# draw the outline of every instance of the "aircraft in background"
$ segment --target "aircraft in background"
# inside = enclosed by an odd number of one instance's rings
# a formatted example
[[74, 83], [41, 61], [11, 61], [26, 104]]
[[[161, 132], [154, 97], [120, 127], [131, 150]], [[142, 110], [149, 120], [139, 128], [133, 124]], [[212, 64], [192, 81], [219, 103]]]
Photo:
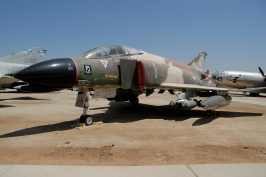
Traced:
[[[17, 73], [15, 77], [29, 83], [49, 88], [66, 89], [77, 88], [79, 92], [76, 101], [76, 106], [83, 108], [83, 113], [80, 117], [80, 122], [89, 125], [93, 123], [93, 118], [88, 113], [90, 91], [94, 91], [93, 98], [107, 98], [108, 100], [123, 101], [130, 101], [133, 106], [139, 104], [138, 95], [143, 94], [150, 95], [158, 89], [160, 94], [169, 91], [172, 95], [176, 91], [181, 91], [176, 101], [171, 101], [170, 105], [178, 109], [188, 110], [198, 106], [209, 111], [213, 111], [218, 108], [228, 105], [231, 101], [231, 97], [228, 94], [228, 89], [224, 88], [211, 87], [203, 86], [202, 80], [206, 78], [203, 69], [207, 52], [202, 52], [192, 61], [188, 64], [184, 64], [126, 46], [106, 46], [102, 47], [97, 47], [84, 53], [74, 59], [70, 58], [64, 58], [48, 60], [31, 66]], [[202, 92], [209, 97], [202, 101], [194, 98], [200, 96]]]
[[0, 90], [2, 90], [8, 88], [14, 89], [12, 88], [17, 87], [18, 90], [20, 86], [24, 86], [22, 85], [28, 84], [17, 79], [13, 77], [16, 73], [26, 68], [31, 65], [45, 60], [46, 58], [46, 51], [48, 51], [44, 48], [32, 48], [15, 53], [14, 53], [5, 57], [0, 58]]
[[264, 73], [260, 67], [259, 68], [260, 73], [251, 72], [235, 71], [227, 71], [215, 72], [212, 76], [213, 82], [214, 82], [219, 86], [239, 89], [244, 92], [242, 93], [245, 95], [249, 92], [251, 96], [257, 96], [261, 93], [266, 93], [266, 77]]

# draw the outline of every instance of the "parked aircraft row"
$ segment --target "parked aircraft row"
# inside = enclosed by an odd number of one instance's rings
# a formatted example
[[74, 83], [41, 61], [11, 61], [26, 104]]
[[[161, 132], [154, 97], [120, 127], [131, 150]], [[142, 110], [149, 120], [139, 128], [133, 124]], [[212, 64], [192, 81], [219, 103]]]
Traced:
[[[93, 122], [93, 118], [88, 114], [89, 100], [90, 93], [93, 92], [93, 97], [98, 98], [107, 98], [108, 100], [123, 101], [130, 101], [132, 105], [137, 105], [139, 101], [138, 96], [142, 94], [150, 95], [157, 90], [161, 93], [167, 91], [172, 94], [178, 91], [177, 99], [169, 104], [177, 109], [188, 110], [197, 106], [210, 111], [230, 104], [231, 98], [228, 94], [229, 89], [225, 88], [211, 86], [210, 79], [210, 72], [204, 72], [204, 65], [207, 52], [202, 52], [188, 64], [185, 64], [126, 46], [101, 46], [90, 50], [74, 58], [60, 58], [48, 60], [43, 59], [47, 49], [39, 48], [34, 48], [2, 58], [0, 67], [1, 75], [1, 79], [10, 78], [9, 83], [1, 82], [1, 88], [15, 88], [23, 91], [51, 91], [63, 89], [73, 89], [78, 90], [76, 102], [76, 106], [84, 108], [79, 120], [89, 126]], [[265, 75], [260, 68], [261, 76], [252, 74], [231, 72], [216, 73], [212, 75], [212, 81], [223, 86], [229, 86], [242, 85], [238, 88], [245, 89], [252, 87], [265, 86]], [[241, 79], [246, 80], [250, 80], [254, 78], [250, 76], [261, 79], [253, 82], [257, 84], [246, 85]], [[22, 81], [29, 84], [16, 86], [18, 79]], [[196, 99], [197, 95], [207, 97], [204, 101]], [[231, 84], [233, 81], [233, 85], [226, 85], [227, 82]]]

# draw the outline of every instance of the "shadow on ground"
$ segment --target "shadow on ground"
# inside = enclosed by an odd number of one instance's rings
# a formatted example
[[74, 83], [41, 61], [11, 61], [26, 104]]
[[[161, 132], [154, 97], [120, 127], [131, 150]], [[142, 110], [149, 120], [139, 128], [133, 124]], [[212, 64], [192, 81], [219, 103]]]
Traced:
[[0, 108], [5, 108], [12, 107], [16, 107], [12, 105], [0, 105]]
[[34, 135], [38, 134], [51, 132], [58, 131], [63, 131], [71, 129], [73, 129], [73, 124], [77, 122], [73, 121], [65, 121], [67, 122], [62, 122], [54, 124], [45, 125], [28, 128], [12, 132], [6, 134], [0, 135], [0, 138], [16, 137], [23, 136]]
[[19, 97], [13, 98], [4, 99], [0, 99], [0, 101], [13, 100], [48, 100], [46, 99], [40, 99], [27, 96], [23, 97]]
[[[40, 100], [48, 100], [46, 99], [40, 99], [27, 96], [23, 97], [19, 97], [13, 98], [4, 99], [0, 99], [0, 101], [15, 100], [29, 101]], [[0, 109], [1, 108], [16, 107], [14, 105], [0, 105]]]
[[[197, 126], [207, 124], [218, 118], [238, 118], [242, 117], [261, 116], [264, 114], [262, 113], [243, 112], [233, 111], [235, 112], [227, 111], [216, 111], [215, 114], [207, 114], [206, 110], [196, 110], [182, 111], [174, 109], [168, 105], [160, 106], [149, 105], [145, 104], [141, 104], [136, 107], [132, 107], [129, 103], [123, 102], [119, 103], [115, 102], [110, 102], [110, 106], [105, 113], [92, 114], [95, 121], [102, 121], [105, 123], [113, 123], [117, 122], [122, 123], [132, 122], [145, 119], [161, 119], [165, 120], [184, 121], [191, 118], [196, 118], [197, 120], [191, 126]], [[105, 109], [106, 107], [101, 108]], [[99, 108], [95, 108], [98, 110]], [[93, 110], [95, 109], [90, 109]]]
[[[129, 103], [125, 102], [118, 103], [116, 102], [110, 102], [110, 107], [100, 107], [89, 109], [92, 110], [103, 110], [103, 113], [93, 114], [94, 121], [102, 121], [105, 123], [125, 123], [137, 121], [147, 119], [158, 119], [180, 121], [184, 121], [192, 118], [197, 120], [191, 126], [199, 126], [210, 123], [216, 119], [225, 118], [236, 118], [247, 117], [262, 116], [264, 113], [239, 112], [235, 111], [234, 112], [228, 111], [218, 111], [214, 114], [208, 115], [205, 110], [200, 110], [180, 111], [173, 109], [168, 105], [162, 106], [156, 106], [152, 105], [142, 104], [136, 107], [132, 107]], [[75, 128], [76, 118], [72, 121], [60, 122], [60, 123], [45, 125], [34, 127], [24, 129], [12, 132], [6, 134], [0, 135], [0, 138], [14, 137], [32, 135], [51, 132], [58, 131], [63, 131]]]

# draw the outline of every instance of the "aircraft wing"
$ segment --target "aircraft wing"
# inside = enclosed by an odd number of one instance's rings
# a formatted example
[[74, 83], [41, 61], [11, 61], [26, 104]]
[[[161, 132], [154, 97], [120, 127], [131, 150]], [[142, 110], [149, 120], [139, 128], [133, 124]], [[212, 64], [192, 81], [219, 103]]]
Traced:
[[230, 91], [226, 88], [222, 88], [214, 87], [203, 86], [194, 84], [184, 84], [168, 83], [164, 83], [160, 85], [159, 88], [164, 89], [171, 89], [182, 90], [187, 89], [191, 90], [206, 91]]

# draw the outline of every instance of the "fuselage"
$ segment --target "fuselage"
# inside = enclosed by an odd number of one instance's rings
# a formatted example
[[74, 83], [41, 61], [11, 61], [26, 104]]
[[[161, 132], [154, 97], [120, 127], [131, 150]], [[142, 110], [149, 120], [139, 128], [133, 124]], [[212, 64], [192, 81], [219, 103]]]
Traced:
[[223, 71], [221, 72], [217, 72], [212, 75], [212, 78], [215, 83], [222, 86], [240, 89], [247, 88], [266, 87], [263, 76], [259, 73], [250, 72], [234, 71]]
[[1, 76], [8, 75], [13, 75], [15, 74], [19, 71], [23, 69], [24, 69], [30, 65], [20, 64], [10, 63], [0, 62], [0, 74]]
[[10, 76], [12, 76], [18, 72], [28, 67], [29, 65], [20, 64], [8, 63], [0, 62], [0, 89], [9, 88], [11, 84], [19, 80], [17, 79]]
[[[137, 89], [141, 87], [139, 83], [141, 79], [145, 83], [142, 89], [147, 88], [152, 88], [158, 86], [163, 83], [174, 83], [197, 84], [201, 83], [200, 72], [194, 69], [190, 66], [155, 55], [145, 52], [141, 51], [127, 55], [124, 53], [115, 55], [111, 55], [107, 57], [91, 57], [90, 54], [86, 53], [72, 60], [76, 63], [78, 74], [76, 87], [83, 86], [85, 80], [89, 87], [108, 87], [111, 85], [118, 87], [122, 86], [126, 88], [129, 85]], [[100, 47], [98, 50], [102, 50]]]
[[44, 48], [33, 48], [22, 51], [0, 58], [0, 89], [11, 88], [16, 84], [20, 84], [25, 82], [15, 83], [15, 82], [19, 80], [11, 76], [15, 75], [18, 72], [28, 67], [29, 66], [45, 60], [45, 55], [47, 50]]
[[64, 88], [88, 88], [92, 89], [99, 88], [111, 88], [109, 87], [117, 88], [139, 90], [155, 88], [164, 83], [187, 84], [193, 84], [202, 85], [201, 79], [203, 71], [194, 67], [171, 60], [132, 48], [124, 46], [109, 46], [105, 47], [97, 47], [75, 58], [54, 59], [42, 62], [25, 69], [22, 73], [20, 72], [18, 77], [27, 82], [45, 86]]

